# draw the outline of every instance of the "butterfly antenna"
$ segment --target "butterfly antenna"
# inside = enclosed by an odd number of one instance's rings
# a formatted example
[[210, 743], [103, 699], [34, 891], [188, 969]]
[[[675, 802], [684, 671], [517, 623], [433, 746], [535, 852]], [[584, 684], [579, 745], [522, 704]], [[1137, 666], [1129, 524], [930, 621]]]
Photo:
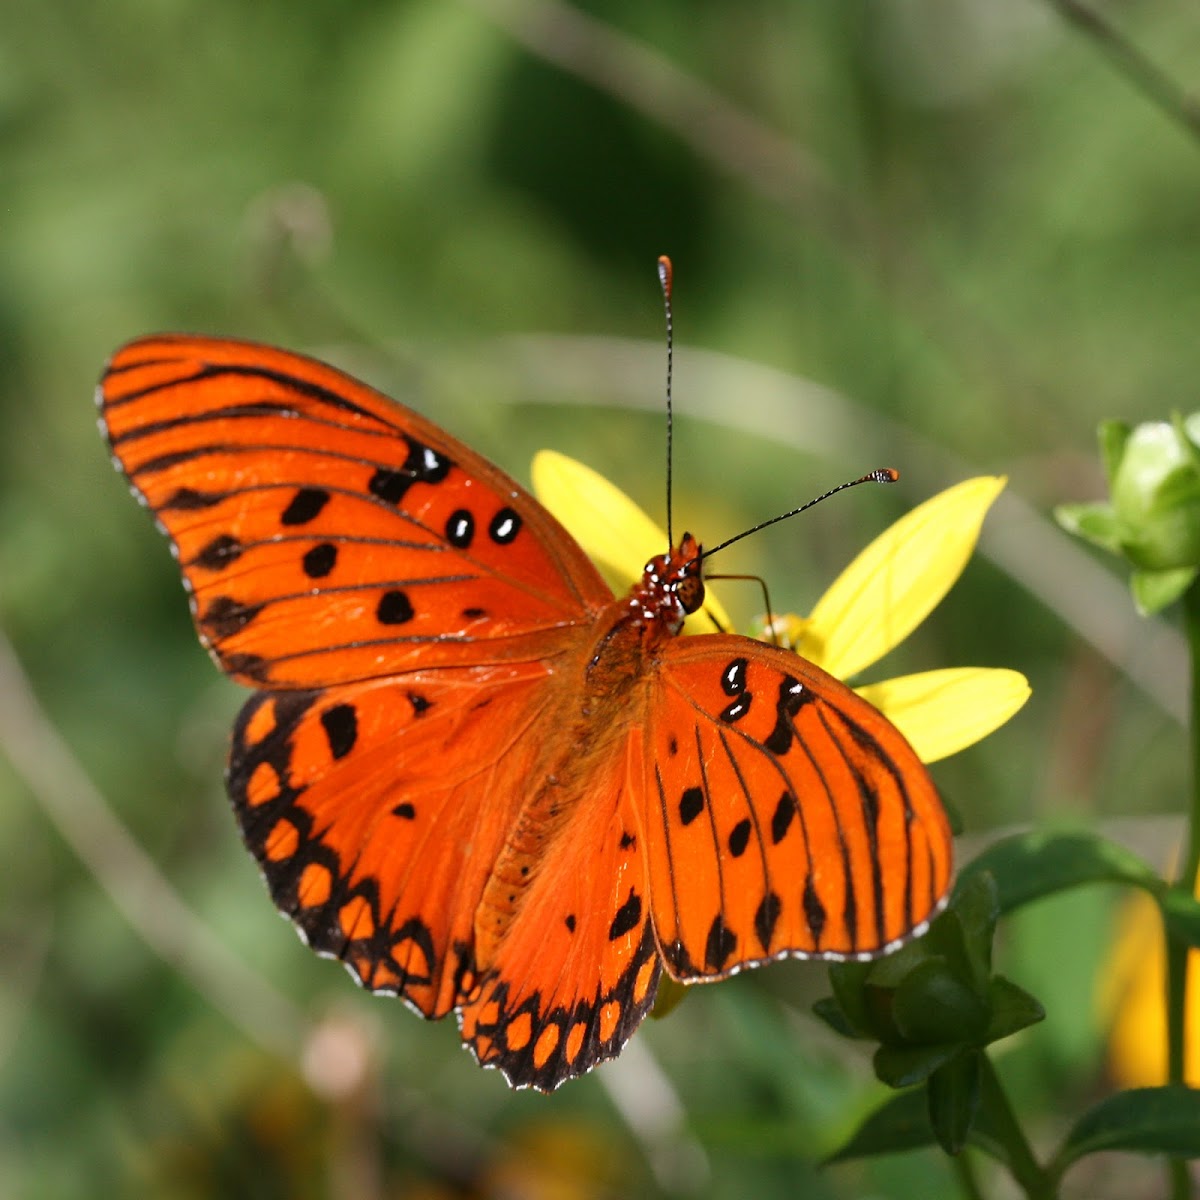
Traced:
[[806, 511], [821, 502], [844, 490], [866, 483], [895, 483], [899, 478], [899, 472], [891, 468], [883, 468], [871, 472], [859, 478], [844, 482], [798, 507], [762, 522], [711, 548], [704, 550], [700, 556], [701, 560], [706, 560], [716, 553], [745, 538], [770, 526]]
[[668, 256], [660, 255], [656, 263], [663, 298], [666, 328], [667, 358], [666, 373], [666, 507], [668, 541], [667, 551], [674, 547], [672, 515], [673, 408], [672, 401], [673, 343], [672, 285], [673, 275], [672, 263]]

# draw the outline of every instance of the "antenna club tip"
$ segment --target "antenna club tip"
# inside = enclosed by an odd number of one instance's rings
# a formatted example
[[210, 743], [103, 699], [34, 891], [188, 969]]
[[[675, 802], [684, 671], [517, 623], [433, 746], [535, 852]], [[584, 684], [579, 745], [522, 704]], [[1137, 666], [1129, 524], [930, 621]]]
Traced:
[[666, 255], [660, 255], [657, 260], [657, 268], [660, 282], [665, 294], [669, 297], [672, 289], [673, 271], [673, 267], [670, 258]]
[[893, 483], [898, 481], [900, 477], [900, 473], [895, 468], [882, 468], [871, 472], [867, 478], [873, 481], [884, 483]]

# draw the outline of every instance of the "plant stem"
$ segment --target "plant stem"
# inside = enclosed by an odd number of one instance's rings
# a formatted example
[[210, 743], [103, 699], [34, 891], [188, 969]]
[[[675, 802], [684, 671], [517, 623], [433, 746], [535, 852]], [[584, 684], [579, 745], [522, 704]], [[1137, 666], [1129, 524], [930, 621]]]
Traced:
[[[1185, 593], [1183, 601], [1185, 633], [1189, 647], [1191, 680], [1190, 711], [1190, 757], [1191, 777], [1190, 800], [1186, 817], [1181, 867], [1174, 886], [1193, 896], [1200, 862], [1200, 583], [1194, 582]], [[1187, 1056], [1187, 990], [1190, 954], [1188, 946], [1171, 935], [1169, 928], [1165, 928], [1167, 965], [1166, 980], [1168, 1081], [1173, 1084], [1184, 1084]], [[1186, 1165], [1180, 1160], [1172, 1160], [1169, 1169], [1172, 1200], [1184, 1200], [1192, 1194]]]
[[[1185, 827], [1181, 866], [1174, 886], [1192, 896], [1194, 892], [1200, 860], [1200, 581], [1191, 584], [1184, 597], [1185, 632], [1190, 652], [1191, 685], [1190, 742], [1191, 792]], [[1186, 1059], [1186, 992], [1188, 969], [1188, 948], [1177, 939], [1171, 938], [1168, 930], [1167, 957], [1168, 963], [1167, 984], [1168, 1078], [1171, 1083], [1183, 1083]]]
[[1055, 1193], [1054, 1183], [1050, 1174], [1038, 1164], [1031, 1147], [1019, 1123], [989, 1056], [984, 1051], [979, 1055], [981, 1068], [980, 1083], [981, 1108], [987, 1112], [993, 1134], [1004, 1148], [1007, 1164], [1014, 1179], [1029, 1200], [1051, 1200]]
[[980, 1186], [969, 1151], [964, 1148], [962, 1152], [951, 1159], [951, 1164], [959, 1181], [964, 1196], [969, 1200], [984, 1200], [984, 1194]]
[[1200, 580], [1196, 580], [1188, 589], [1184, 596], [1185, 631], [1190, 651], [1191, 684], [1190, 741], [1192, 779], [1190, 807], [1187, 816], [1184, 851], [1178, 882], [1191, 896], [1200, 867]]
[[1195, 98], [1124, 35], [1099, 11], [1082, 0], [1048, 0], [1065, 19], [1093, 40], [1097, 47], [1106, 54], [1119, 72], [1143, 95], [1194, 138], [1200, 139], [1200, 107]]

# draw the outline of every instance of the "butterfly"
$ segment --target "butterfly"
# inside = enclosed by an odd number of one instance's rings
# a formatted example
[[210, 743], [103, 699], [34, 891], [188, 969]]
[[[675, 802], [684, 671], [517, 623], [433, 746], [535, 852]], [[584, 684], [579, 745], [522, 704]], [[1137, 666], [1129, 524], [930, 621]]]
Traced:
[[663, 972], [684, 983], [711, 981], [786, 955], [837, 960], [874, 957], [921, 930], [944, 901], [952, 871], [951, 830], [931, 779], [901, 733], [848, 687], [792, 652], [728, 632], [679, 637], [685, 616], [704, 605], [702, 547], [690, 534], [652, 560], [629, 595], [616, 598], [578, 544], [543, 506], [505, 473], [430, 421], [333, 368], [299, 355], [246, 342], [167, 334], [134, 341], [114, 354], [99, 386], [100, 423], [116, 462], [173, 546], [201, 640], [227, 676], [254, 690], [234, 724], [226, 782], [240, 830], [277, 904], [316, 952], [342, 960], [363, 988], [399, 996], [427, 1019], [456, 1013], [462, 1039], [481, 1065], [499, 1068], [513, 1086], [550, 1090], [617, 1054], [651, 1007]]

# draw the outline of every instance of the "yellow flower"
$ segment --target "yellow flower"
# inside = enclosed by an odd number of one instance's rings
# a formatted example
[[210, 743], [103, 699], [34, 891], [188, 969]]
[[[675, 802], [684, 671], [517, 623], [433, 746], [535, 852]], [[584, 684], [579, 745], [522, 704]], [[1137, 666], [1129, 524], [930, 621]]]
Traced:
[[[786, 616], [777, 621], [777, 634], [806, 658], [841, 679], [849, 678], [878, 660], [918, 626], [957, 580], [974, 548], [985, 515], [1006, 481], [1000, 477], [980, 477], [957, 484], [915, 508], [861, 552], [817, 603], [808, 619]], [[1024, 675], [1008, 669], [954, 668], [909, 675], [857, 688], [857, 692], [887, 715], [926, 763], [941, 759], [980, 740], [1017, 713], [1031, 692]], [[596, 472], [554, 451], [539, 451], [532, 467], [534, 491], [618, 588], [640, 580], [643, 564], [666, 548], [666, 535], [622, 492]], [[709, 631], [705, 610], [729, 630], [732, 624], [709, 588], [703, 610], [688, 619], [688, 632]]]

